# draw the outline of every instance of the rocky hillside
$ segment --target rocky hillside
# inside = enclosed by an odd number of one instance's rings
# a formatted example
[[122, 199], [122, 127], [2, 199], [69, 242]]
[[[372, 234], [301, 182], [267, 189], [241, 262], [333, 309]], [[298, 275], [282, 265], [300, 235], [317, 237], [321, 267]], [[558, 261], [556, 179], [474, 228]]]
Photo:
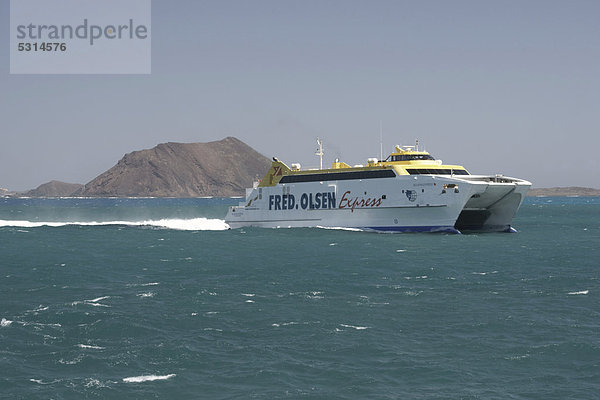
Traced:
[[41, 185], [35, 189], [20, 194], [21, 196], [30, 197], [66, 197], [70, 196], [75, 192], [83, 187], [83, 185], [79, 184], [68, 183], [54, 180], [47, 183]]
[[148, 150], [135, 151], [127, 154], [113, 167], [88, 183], [73, 195], [80, 196], [113, 197], [172, 197], [227, 196], [244, 195], [246, 187], [250, 187], [256, 177], [262, 178], [271, 165], [269, 160], [238, 139], [232, 137], [228, 137], [222, 140], [206, 143], [165, 143]]

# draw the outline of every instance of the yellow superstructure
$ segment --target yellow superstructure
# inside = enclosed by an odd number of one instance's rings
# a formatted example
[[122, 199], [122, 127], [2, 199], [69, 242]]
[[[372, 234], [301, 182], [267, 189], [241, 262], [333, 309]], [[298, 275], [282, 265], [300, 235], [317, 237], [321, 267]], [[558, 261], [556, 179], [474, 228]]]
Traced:
[[464, 167], [457, 165], [444, 165], [441, 160], [437, 160], [426, 151], [420, 151], [412, 146], [395, 146], [395, 152], [391, 153], [386, 160], [378, 163], [385, 166], [392, 166], [399, 175], [425, 174], [438, 175], [467, 175], [469, 174]]
[[457, 165], [443, 165], [441, 160], [437, 160], [426, 151], [421, 151], [414, 146], [395, 146], [395, 151], [390, 154], [385, 160], [369, 159], [366, 166], [357, 166], [353, 167], [343, 162], [336, 160], [329, 169], [321, 169], [301, 170], [298, 168], [291, 169], [284, 163], [274, 157], [271, 167], [265, 176], [260, 182], [258, 186], [263, 187], [273, 186], [277, 185], [284, 176], [291, 175], [295, 176], [300, 175], [333, 174], [347, 172], [380, 170], [385, 169], [395, 171], [396, 175], [470, 175], [464, 167]]

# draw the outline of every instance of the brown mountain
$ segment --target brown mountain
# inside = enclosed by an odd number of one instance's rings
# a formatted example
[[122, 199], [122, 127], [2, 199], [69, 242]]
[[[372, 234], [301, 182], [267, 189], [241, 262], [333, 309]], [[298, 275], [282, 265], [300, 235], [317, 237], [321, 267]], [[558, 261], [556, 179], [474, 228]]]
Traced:
[[246, 187], [250, 187], [256, 177], [262, 178], [271, 165], [269, 160], [241, 141], [231, 136], [222, 140], [206, 143], [165, 143], [148, 150], [135, 151], [127, 154], [113, 167], [88, 183], [74, 195], [80, 196], [115, 197], [171, 197], [228, 196], [243, 195]]
[[29, 197], [66, 197], [70, 196], [75, 192], [84, 186], [81, 184], [75, 184], [53, 180], [41, 185], [36, 188], [23, 193], [19, 193], [20, 196]]

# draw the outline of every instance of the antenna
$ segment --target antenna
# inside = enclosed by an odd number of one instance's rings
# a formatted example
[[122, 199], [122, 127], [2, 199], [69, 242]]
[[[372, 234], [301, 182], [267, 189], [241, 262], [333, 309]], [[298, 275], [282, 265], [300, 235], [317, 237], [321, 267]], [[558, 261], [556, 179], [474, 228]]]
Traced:
[[320, 169], [323, 169], [323, 149], [322, 140], [321, 140], [317, 137], [316, 142], [317, 140], [318, 148], [315, 154], [316, 155], [320, 157]]
[[380, 119], [380, 156], [379, 160], [383, 160], [383, 139], [382, 126], [382, 122]]

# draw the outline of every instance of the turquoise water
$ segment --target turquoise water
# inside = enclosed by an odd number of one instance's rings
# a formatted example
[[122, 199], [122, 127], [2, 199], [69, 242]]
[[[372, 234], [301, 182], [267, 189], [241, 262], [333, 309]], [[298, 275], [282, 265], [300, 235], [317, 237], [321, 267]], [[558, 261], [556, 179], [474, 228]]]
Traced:
[[442, 234], [384, 234], [318, 229], [252, 229], [226, 230], [223, 220], [228, 205], [237, 203], [238, 199], [0, 199], [0, 397], [30, 399], [155, 398], [476, 399], [600, 399], [600, 198], [528, 198], [514, 220], [517, 234], [446, 235]]

